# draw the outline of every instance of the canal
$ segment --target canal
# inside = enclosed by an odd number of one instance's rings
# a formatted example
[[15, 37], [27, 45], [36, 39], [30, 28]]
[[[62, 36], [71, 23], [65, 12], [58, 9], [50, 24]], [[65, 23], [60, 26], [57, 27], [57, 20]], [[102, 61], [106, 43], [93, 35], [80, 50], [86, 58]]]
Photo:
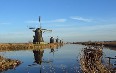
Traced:
[[[85, 46], [76, 44], [65, 44], [67, 45], [56, 47], [58, 48], [51, 48], [53, 49], [48, 48], [44, 49], [26, 50], [14, 51], [0, 52], [0, 55], [5, 57], [6, 58], [17, 59], [23, 62], [21, 63], [23, 64], [21, 64], [17, 67], [14, 69], [10, 69], [6, 71], [2, 72], [3, 73], [82, 73], [80, 65], [80, 56], [82, 48], [86, 47]], [[108, 48], [104, 47], [103, 50], [103, 59], [106, 59], [104, 60], [106, 61], [103, 60], [103, 64], [108, 64], [108, 59], [104, 57], [115, 57], [116, 55], [116, 48]], [[116, 59], [113, 59], [109, 62], [111, 62], [113, 68], [114, 67], [115, 69], [116, 65], [113, 64], [116, 64]]]

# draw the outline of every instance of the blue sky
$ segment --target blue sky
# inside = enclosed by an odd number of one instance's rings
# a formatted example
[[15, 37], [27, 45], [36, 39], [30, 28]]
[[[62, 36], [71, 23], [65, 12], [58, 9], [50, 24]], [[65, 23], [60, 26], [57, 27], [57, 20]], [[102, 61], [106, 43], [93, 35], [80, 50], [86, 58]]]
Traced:
[[58, 36], [61, 40], [62, 38], [65, 42], [72, 41], [90, 41], [88, 40], [97, 41], [103, 41], [116, 40], [116, 0], [0, 0], [0, 42], [6, 43], [7, 42], [25, 42], [32, 41], [34, 33], [32, 31], [27, 28], [31, 26], [34, 27], [38, 27], [38, 17], [41, 16], [42, 29], [43, 28], [50, 29], [54, 31], [52, 32], [47, 32], [43, 34], [43, 39], [44, 37], [45, 42], [48, 42], [51, 35], [52, 36], [56, 38]]

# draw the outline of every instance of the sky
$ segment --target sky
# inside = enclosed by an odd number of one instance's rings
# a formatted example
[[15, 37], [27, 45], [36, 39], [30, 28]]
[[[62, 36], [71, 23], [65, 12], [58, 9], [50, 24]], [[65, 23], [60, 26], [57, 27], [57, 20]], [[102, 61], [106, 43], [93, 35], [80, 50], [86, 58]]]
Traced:
[[38, 23], [39, 16], [41, 16], [41, 20], [42, 28], [45, 28], [49, 30], [52, 30], [52, 32], [47, 32], [43, 33], [43, 37], [45, 42], [49, 42], [49, 38], [52, 36], [56, 39], [58, 35], [58, 38], [63, 40], [65, 42], [70, 42], [89, 41], [109, 41], [116, 40], [116, 0], [0, 0], [0, 43], [12, 43], [29, 42], [33, 40], [34, 31], [33, 33], [32, 30], [29, 29], [29, 27], [33, 27], [38, 28], [39, 26], [39, 21]]

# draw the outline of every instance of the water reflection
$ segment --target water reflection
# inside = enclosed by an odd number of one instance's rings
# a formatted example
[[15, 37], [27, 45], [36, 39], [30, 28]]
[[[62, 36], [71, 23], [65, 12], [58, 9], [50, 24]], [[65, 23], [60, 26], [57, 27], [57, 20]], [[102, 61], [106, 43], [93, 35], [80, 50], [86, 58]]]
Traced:
[[111, 50], [116, 51], [116, 47], [104, 47]]
[[[46, 59], [43, 59], [43, 55], [47, 53], [44, 52], [45, 49], [35, 49], [35, 50], [33, 50], [33, 54], [34, 54], [34, 63], [38, 64], [40, 67], [39, 67], [40, 69], [39, 69], [39, 73], [45, 73], [45, 72], [49, 72], [50, 71], [50, 72], [53, 72], [54, 71], [55, 72], [55, 67], [51, 65], [53, 64], [53, 60], [48, 59], [47, 61]], [[54, 56], [55, 49], [58, 49], [59, 47], [57, 46], [57, 47], [52, 47], [49, 49], [49, 53], [53, 53], [53, 56]], [[49, 67], [47, 66], [47, 68], [45, 69], [45, 66], [44, 66], [45, 64], [50, 64], [50, 66]], [[31, 65], [32, 66], [36, 64]], [[49, 68], [48, 70], [47, 68]], [[60, 46], [61, 47], [61, 46]], [[48, 57], [49, 57], [49, 56]], [[50, 63], [51, 63], [51, 64]]]
[[[60, 65], [59, 66], [57, 66], [59, 64], [55, 65], [53, 64], [53, 60], [46, 60], [46, 59], [43, 59], [44, 56], [42, 55], [47, 54], [44, 52], [45, 49], [38, 49], [38, 50], [33, 50], [33, 53], [34, 53], [34, 60], [35, 60], [34, 62], [40, 65], [40, 73], [44, 73], [44, 72], [61, 72], [62, 73], [62, 72], [68, 72], [69, 73], [71, 72], [71, 73], [77, 73], [77, 72], [79, 73], [83, 71], [80, 68], [79, 65], [75, 65], [74, 63], [73, 65], [69, 65], [70, 66], [70, 68], [67, 67], [68, 66], [68, 63], [65, 64], [64, 62], [66, 61], [64, 59], [66, 58], [63, 59], [61, 59], [64, 60], [62, 64], [60, 63]], [[59, 48], [62, 48], [62, 45], [56, 46], [56, 47], [50, 47], [50, 49], [49, 49], [49, 53], [52, 53], [53, 54], [53, 58], [54, 58], [54, 55], [56, 51], [58, 51]], [[48, 67], [44, 66], [45, 64], [42, 64], [42, 63], [51, 63], [52, 65], [49, 66], [49, 68]], [[61, 68], [61, 69], [58, 69], [58, 71], [56, 71], [57, 68]], [[68, 56], [70, 56], [69, 54]], [[43, 67], [45, 68], [43, 69]], [[73, 62], [74, 62], [74, 59]], [[64, 52], [65, 53], [65, 52]], [[49, 56], [48, 56], [49, 57]], [[70, 61], [70, 60], [69, 60]], [[71, 63], [71, 62], [70, 62]], [[64, 63], [64, 64], [63, 63]], [[48, 69], [47, 68], [48, 68]], [[46, 70], [45, 70], [46, 69]], [[50, 70], [49, 69], [50, 69]], [[53, 70], [52, 70], [53, 69]], [[68, 70], [67, 70], [68, 69]]]
[[[14, 51], [4, 53], [4, 56], [11, 58], [16, 58], [22, 61], [23, 62], [20, 66], [15, 69], [17, 70], [10, 70], [3, 72], [6, 73], [82, 73], [80, 66], [80, 55], [82, 48], [86, 47], [82, 45], [71, 45], [73, 44], [69, 45], [70, 44], [66, 45], [63, 45], [65, 46], [60, 45], [52, 47], [52, 46], [49, 48], [44, 49], [42, 48], [35, 48], [34, 50], [30, 50]], [[112, 50], [108, 49], [103, 49], [106, 54], [106, 57], [110, 57], [108, 56], [114, 57], [116, 56], [115, 54], [116, 52]], [[115, 62], [111, 60], [111, 63], [113, 63]], [[77, 59], [78, 57], [78, 61]]]
[[40, 65], [41, 65], [42, 61], [42, 59], [44, 51], [43, 49], [38, 49], [40, 50], [33, 50], [34, 56], [35, 61], [33, 62], [35, 62]]
[[[43, 59], [44, 51], [44, 49], [35, 49], [37, 50], [33, 50], [34, 58], [35, 61], [34, 62], [40, 65], [43, 63], [49, 63], [54, 61], [52, 60], [47, 60]], [[55, 49], [53, 48], [51, 48], [49, 53], [53, 53], [53, 57], [54, 55]], [[58, 50], [57, 49], [57, 51], [58, 51]]]

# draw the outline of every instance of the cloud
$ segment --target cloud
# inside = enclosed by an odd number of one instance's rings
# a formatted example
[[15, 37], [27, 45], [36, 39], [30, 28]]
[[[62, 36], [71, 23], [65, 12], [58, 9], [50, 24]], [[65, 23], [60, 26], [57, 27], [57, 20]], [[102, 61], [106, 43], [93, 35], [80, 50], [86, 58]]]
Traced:
[[111, 30], [115, 30], [116, 28], [116, 24], [103, 24], [105, 25], [101, 24], [103, 25], [98, 25], [88, 26], [84, 26], [77, 28], [79, 29], [83, 29], [93, 31], [94, 30], [99, 31], [103, 30], [102, 31], [104, 30], [105, 32], [107, 29], [107, 31]]
[[[95, 41], [100, 40], [115, 40], [116, 34], [116, 29], [115, 31], [116, 27], [116, 24], [107, 24], [101, 25], [98, 24], [94, 25], [90, 26], [92, 25], [87, 26], [89, 25], [81, 26], [79, 26], [77, 30], [77, 27], [64, 28], [64, 27], [52, 29], [55, 31], [55, 32], [53, 32], [56, 36], [56, 34], [60, 35], [60, 37], [63, 37], [68, 40], [72, 40], [75, 41], [75, 39], [80, 40], [80, 41], [83, 40], [97, 40]], [[54, 33], [56, 32], [57, 32], [58, 33]]]
[[12, 23], [3, 22], [1, 23], [0, 24], [3, 25], [11, 24]]
[[55, 19], [57, 20], [47, 21], [50, 22], [66, 22], [68, 20], [64, 19]]
[[[33, 36], [32, 32], [27, 31], [23, 31], [19, 32], [18, 31], [14, 31], [14, 32], [0, 33], [0, 43], [16, 43], [23, 42], [27, 42], [31, 40], [33, 40], [32, 34]], [[11, 36], [8, 35], [13, 35]], [[27, 35], [28, 33], [28, 37]], [[21, 36], [20, 37], [20, 35], [21, 35]], [[8, 38], [8, 36], [9, 36], [9, 37]]]
[[73, 19], [80, 21], [87, 22], [92, 22], [93, 20], [94, 19], [90, 19], [77, 16], [73, 16], [75, 17], [71, 17], [69, 18]]
[[[42, 23], [57, 23], [66, 22], [68, 20], [66, 19], [55, 19], [55, 20], [43, 21], [40, 22]], [[26, 23], [39, 23], [39, 21], [29, 20], [31, 21], [26, 21]]]

